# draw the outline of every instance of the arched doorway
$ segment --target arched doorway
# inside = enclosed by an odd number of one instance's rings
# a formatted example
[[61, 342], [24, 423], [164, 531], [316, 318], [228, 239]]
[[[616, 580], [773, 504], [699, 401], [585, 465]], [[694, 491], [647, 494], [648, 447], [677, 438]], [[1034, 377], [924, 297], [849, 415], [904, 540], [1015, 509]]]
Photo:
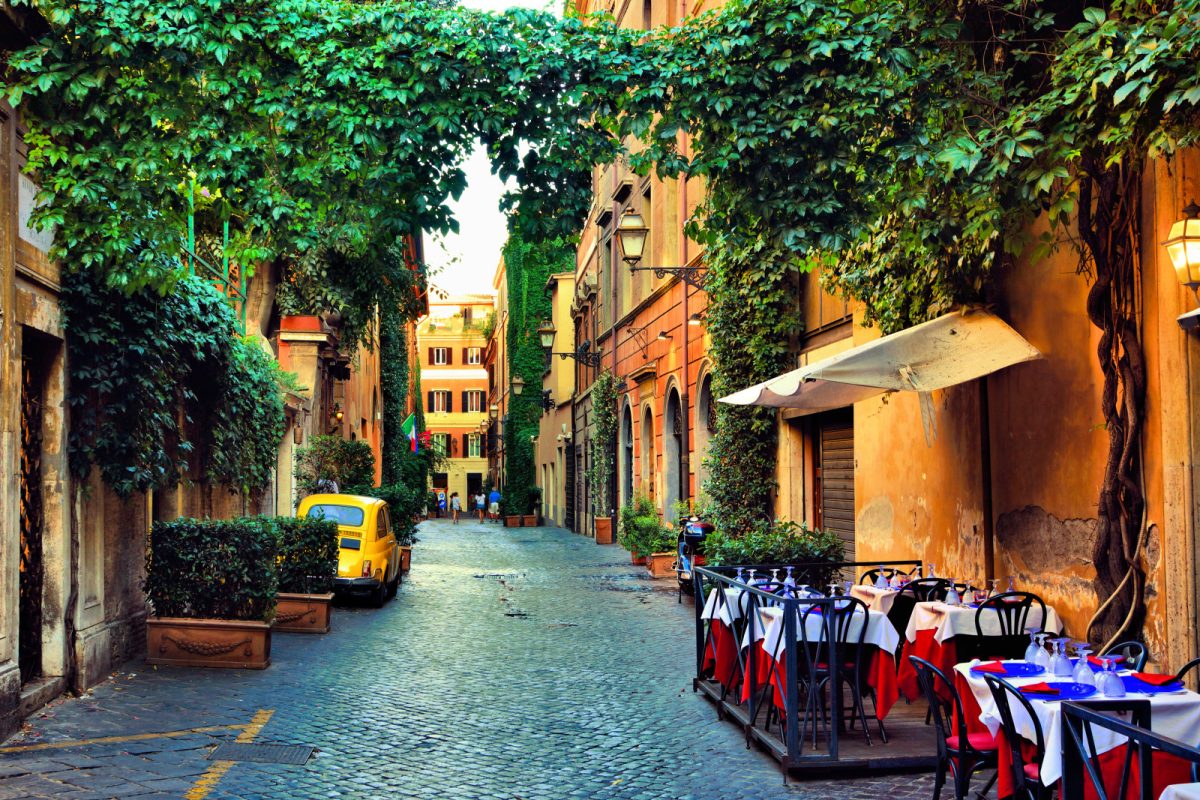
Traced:
[[679, 392], [673, 387], [668, 394], [664, 411], [663, 428], [664, 460], [664, 486], [663, 509], [664, 519], [671, 522], [676, 521], [677, 515], [675, 511], [676, 504], [687, 497], [686, 476], [683, 465], [682, 429], [683, 421]]
[[648, 405], [643, 412], [640, 440], [640, 466], [641, 488], [644, 493], [652, 499], [656, 496], [655, 487], [655, 455], [653, 413]]
[[632, 414], [631, 409], [627, 403], [623, 409], [620, 430], [620, 445], [618, 463], [618, 474], [620, 491], [619, 502], [621, 507], [631, 503], [633, 498], [634, 444]]
[[716, 409], [712, 394], [712, 381], [711, 374], [705, 374], [701, 381], [697, 398], [695, 423], [693, 427], [693, 436], [695, 457], [694, 462], [696, 477], [696, 496], [703, 494], [708, 475], [708, 470], [705, 464], [712, 435], [715, 431]]

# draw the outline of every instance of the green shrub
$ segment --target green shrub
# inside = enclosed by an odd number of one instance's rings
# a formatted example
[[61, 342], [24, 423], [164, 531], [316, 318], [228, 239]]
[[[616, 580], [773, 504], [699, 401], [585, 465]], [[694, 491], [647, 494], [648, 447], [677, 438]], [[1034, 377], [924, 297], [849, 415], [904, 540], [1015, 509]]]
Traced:
[[[811, 530], [805, 525], [787, 521], [759, 521], [751, 525], [743, 536], [733, 537], [715, 531], [707, 535], [704, 546], [707, 563], [715, 566], [750, 565], [780, 565], [821, 562], [835, 563], [844, 560], [843, 542], [833, 533]], [[837, 569], [816, 567], [794, 573], [795, 580], [814, 586], [820, 586], [837, 576]]]
[[265, 518], [244, 518], [229, 520], [202, 520], [182, 518], [177, 520], [155, 522], [152, 528], [144, 588], [155, 614], [161, 617], [207, 618], [267, 621], [273, 615], [278, 584], [277, 558], [278, 542], [273, 526]]
[[310, 446], [297, 450], [295, 472], [300, 497], [326, 490], [323, 485], [326, 481], [335, 481], [339, 488], [374, 485], [375, 460], [370, 445], [363, 441], [343, 439], [339, 436], [325, 435], [312, 436]]
[[278, 539], [278, 591], [283, 592], [320, 594], [330, 592], [337, 573], [339, 553], [339, 540], [338, 527], [335, 522], [317, 517], [300, 518], [292, 517], [276, 517], [268, 520]]
[[677, 536], [675, 532], [663, 526], [659, 518], [656, 506], [650, 498], [638, 493], [632, 503], [624, 506], [620, 511], [618, 533], [618, 543], [637, 556], [645, 556], [655, 552], [673, 552], [676, 546]]
[[[417, 518], [424, 510], [428, 497], [423, 486], [412, 486], [398, 483], [375, 487], [358, 489], [356, 493], [384, 500], [388, 504], [391, 521], [398, 543], [403, 546], [410, 546], [418, 540], [415, 535]], [[436, 507], [436, 497], [434, 497], [434, 507]]]

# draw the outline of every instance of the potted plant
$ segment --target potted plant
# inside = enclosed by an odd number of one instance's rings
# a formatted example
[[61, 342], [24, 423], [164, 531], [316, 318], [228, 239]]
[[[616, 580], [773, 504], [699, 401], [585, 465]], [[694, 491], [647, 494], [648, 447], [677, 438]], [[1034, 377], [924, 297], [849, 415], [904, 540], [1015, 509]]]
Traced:
[[436, 492], [432, 491], [427, 492], [425, 503], [425, 519], [431, 519], [437, 517], [438, 502]]
[[539, 527], [539, 522], [538, 507], [540, 503], [541, 493], [540, 489], [536, 487], [532, 487], [528, 492], [526, 496], [526, 508], [523, 517], [523, 523], [524, 527]]
[[613, 449], [617, 426], [617, 404], [616, 382], [611, 372], [605, 369], [597, 378], [591, 389], [594, 423], [590, 444], [591, 450], [591, 464], [586, 474], [592, 500], [595, 529], [596, 544], [613, 544], [612, 524], [611, 478], [613, 471]]
[[316, 518], [278, 517], [269, 521], [278, 538], [279, 557], [277, 561], [279, 589], [273, 626], [276, 631], [306, 633], [328, 633], [331, 627], [332, 585], [337, 573], [339, 553], [339, 538], [337, 522]]
[[206, 520], [184, 518], [153, 523], [144, 586], [152, 613], [147, 622], [148, 663], [155, 665], [202, 666], [263, 669], [270, 664], [271, 618], [275, 609], [278, 578], [276, 563], [279, 548], [275, 532], [260, 519]]
[[648, 554], [652, 552], [648, 540], [648, 533], [660, 527], [656, 508], [652, 500], [646, 495], [638, 493], [632, 503], [625, 505], [621, 510], [619, 520], [618, 543], [630, 552], [632, 563], [645, 566]]
[[839, 574], [835, 567], [823, 567], [823, 563], [835, 564], [844, 559], [844, 546], [836, 534], [808, 528], [805, 524], [782, 520], [760, 520], [736, 536], [720, 531], [711, 532], [705, 539], [705, 550], [708, 563], [717, 566], [756, 564], [761, 565], [779, 565], [810, 564], [793, 575], [795, 582], [822, 587]]
[[646, 531], [645, 547], [649, 550], [647, 557], [646, 565], [652, 577], [657, 578], [663, 578], [671, 576], [674, 572], [674, 567], [677, 556], [676, 550], [677, 538], [676, 533], [658, 523], [656, 516], [654, 528]]

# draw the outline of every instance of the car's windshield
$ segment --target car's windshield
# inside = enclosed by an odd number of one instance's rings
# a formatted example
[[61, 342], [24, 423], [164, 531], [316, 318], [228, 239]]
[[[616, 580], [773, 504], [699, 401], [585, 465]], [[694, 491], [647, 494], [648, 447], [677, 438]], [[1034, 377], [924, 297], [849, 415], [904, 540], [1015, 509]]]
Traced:
[[335, 522], [340, 525], [354, 527], [362, 526], [364, 518], [364, 510], [358, 507], [333, 504], [316, 504], [309, 509], [308, 516], [314, 518], [322, 517], [327, 520]]

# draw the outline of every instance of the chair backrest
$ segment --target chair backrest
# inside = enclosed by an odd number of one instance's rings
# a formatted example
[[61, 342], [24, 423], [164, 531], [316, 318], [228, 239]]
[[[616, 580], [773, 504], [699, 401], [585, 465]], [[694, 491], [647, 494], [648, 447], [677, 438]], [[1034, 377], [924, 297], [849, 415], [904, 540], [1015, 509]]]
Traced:
[[1040, 608], [1039, 627], [1044, 629], [1046, 621], [1046, 607], [1044, 601], [1036, 595], [1025, 592], [1010, 592], [997, 595], [987, 599], [976, 611], [975, 620], [976, 632], [979, 637], [985, 636], [982, 626], [982, 621], [985, 615], [994, 613], [999, 623], [1000, 631], [999, 635], [1013, 637], [1026, 634], [1026, 626], [1032, 606], [1036, 604]]
[[943, 578], [920, 578], [909, 582], [900, 592], [905, 593], [911, 593], [917, 602], [937, 601], [944, 600], [950, 588], [950, 580]]
[[910, 655], [909, 659], [915, 669], [920, 687], [930, 707], [931, 717], [936, 729], [939, 759], [947, 757], [948, 742], [954, 737], [959, 751], [973, 750], [968, 741], [966, 721], [960, 697], [953, 683], [933, 664], [916, 656]]
[[1180, 669], [1176, 675], [1177, 679], [1181, 681], [1185, 680], [1189, 672], [1200, 668], [1200, 658], [1196, 658], [1188, 662]]
[[1123, 664], [1136, 671], [1143, 671], [1147, 660], [1147, 652], [1145, 647], [1142, 643], [1134, 641], [1128, 641], [1115, 644], [1099, 655], [1119, 655], [1124, 657]]
[[[1039, 720], [1030, 702], [1012, 685], [994, 675], [984, 675], [984, 679], [992, 695], [1001, 719], [1001, 724], [1011, 755], [1010, 764], [1013, 786], [1021, 790], [1029, 797], [1037, 797], [1037, 792], [1029, 786], [1030, 780], [1025, 770], [1026, 763], [1040, 764], [1045, 754], [1045, 741]], [[1036, 754], [1032, 762], [1027, 762], [1022, 751], [1022, 736], [1016, 726], [1011, 704], [1014, 699], [1021, 706], [1031, 719], [1035, 736]]]

